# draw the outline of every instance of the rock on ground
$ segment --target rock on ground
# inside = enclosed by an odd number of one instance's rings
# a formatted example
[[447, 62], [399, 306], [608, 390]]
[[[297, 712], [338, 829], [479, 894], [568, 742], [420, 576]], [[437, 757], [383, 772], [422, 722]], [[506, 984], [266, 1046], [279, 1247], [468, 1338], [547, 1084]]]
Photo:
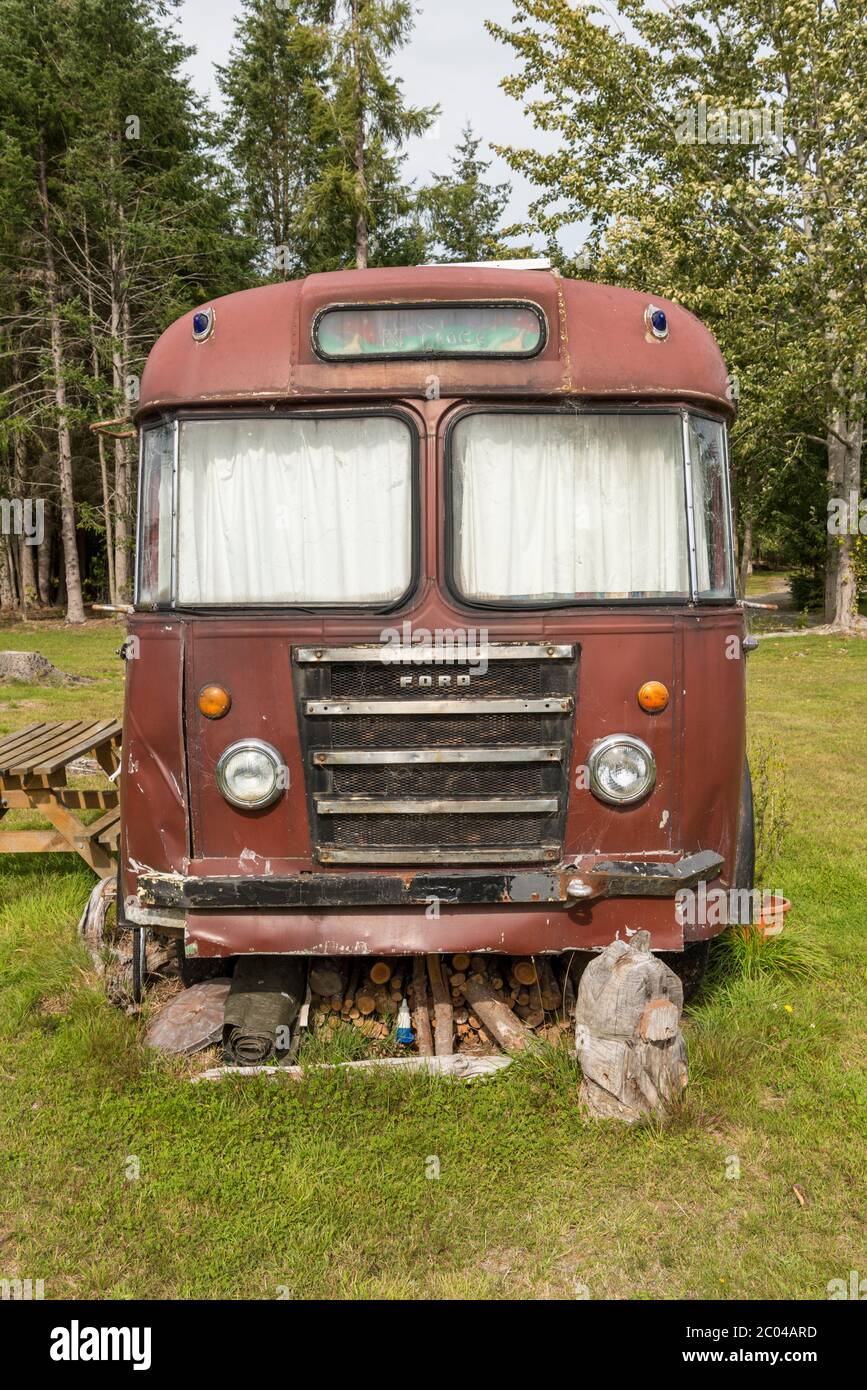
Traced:
[[16, 682], [30, 684], [46, 684], [53, 685], [90, 683], [88, 677], [72, 675], [61, 671], [39, 652], [7, 650], [0, 652], [0, 682]]

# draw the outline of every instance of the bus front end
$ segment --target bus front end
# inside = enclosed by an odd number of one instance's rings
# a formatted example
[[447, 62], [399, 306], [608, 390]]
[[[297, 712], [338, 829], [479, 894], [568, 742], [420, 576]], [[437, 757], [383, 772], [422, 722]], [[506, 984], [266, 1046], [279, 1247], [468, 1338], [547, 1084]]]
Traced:
[[123, 771], [122, 899], [127, 921], [183, 938], [187, 956], [502, 953], [510, 956], [597, 950], [647, 929], [654, 950], [680, 952], [722, 928], [706, 905], [710, 887], [743, 887], [744, 715], [743, 613], [734, 599], [726, 428], [730, 413], [724, 364], [710, 335], [684, 310], [628, 291], [564, 281], [546, 272], [446, 268], [332, 274], [228, 297], [173, 325], [154, 350], [142, 385], [138, 584], [128, 656]]

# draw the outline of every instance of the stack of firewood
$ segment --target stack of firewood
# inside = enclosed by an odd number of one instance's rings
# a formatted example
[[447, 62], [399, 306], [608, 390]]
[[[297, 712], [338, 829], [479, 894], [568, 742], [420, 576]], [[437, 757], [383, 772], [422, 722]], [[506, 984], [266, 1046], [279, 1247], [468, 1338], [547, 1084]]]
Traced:
[[383, 1039], [388, 1036], [394, 1025], [402, 998], [406, 995], [408, 973], [406, 961], [401, 959], [368, 961], [360, 957], [345, 961], [329, 958], [312, 964], [309, 976], [311, 995], [310, 1021], [314, 1028], [335, 1028], [342, 1022], [356, 1026], [372, 1039]]
[[423, 1055], [444, 1055], [456, 1052], [484, 1053], [519, 1050], [535, 1035], [554, 1043], [573, 1028], [576, 985], [585, 961], [575, 956], [521, 958], [463, 953], [450, 956], [332, 959], [315, 960], [309, 974], [311, 994], [310, 1024], [315, 1030], [334, 1029], [342, 1022], [359, 1028], [372, 1040], [385, 1040], [393, 1031], [401, 1002], [405, 997], [410, 1005], [415, 1041], [412, 1049]]

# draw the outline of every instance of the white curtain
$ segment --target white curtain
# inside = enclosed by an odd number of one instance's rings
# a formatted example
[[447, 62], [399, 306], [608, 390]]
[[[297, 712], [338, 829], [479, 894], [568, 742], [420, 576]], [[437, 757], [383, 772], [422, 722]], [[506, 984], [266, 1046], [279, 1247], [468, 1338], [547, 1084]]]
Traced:
[[689, 586], [680, 417], [663, 415], [495, 414], [468, 415], [455, 429], [453, 492], [456, 540], [455, 571], [459, 590], [469, 598], [539, 599], [689, 595]]
[[396, 599], [408, 588], [411, 577], [412, 504], [410, 432], [404, 421], [389, 417], [294, 419], [285, 418], [189, 421], [181, 424], [178, 535], [178, 600], [181, 604], [377, 602]]

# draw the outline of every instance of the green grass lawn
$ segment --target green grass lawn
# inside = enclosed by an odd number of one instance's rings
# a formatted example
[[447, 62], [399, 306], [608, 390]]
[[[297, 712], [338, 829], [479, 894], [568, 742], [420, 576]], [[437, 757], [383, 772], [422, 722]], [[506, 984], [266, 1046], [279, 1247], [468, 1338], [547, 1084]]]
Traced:
[[[751, 732], [775, 738], [786, 754], [792, 823], [769, 878], [795, 903], [787, 931], [802, 938], [817, 962], [813, 977], [729, 978], [692, 1010], [687, 1026], [692, 1080], [683, 1103], [666, 1123], [631, 1129], [585, 1121], [576, 1107], [577, 1071], [566, 1050], [521, 1060], [497, 1078], [467, 1086], [402, 1076], [313, 1074], [303, 1085], [269, 1081], [190, 1085], [186, 1065], [144, 1055], [143, 1022], [111, 1009], [90, 976], [74, 927], [93, 877], [69, 855], [0, 858], [0, 1277], [44, 1278], [46, 1298], [507, 1297], [574, 1298], [585, 1285], [591, 1298], [825, 1298], [828, 1280], [867, 1270], [865, 1239], [865, 1006], [867, 710], [867, 642], [807, 637], [764, 641], [749, 660]], [[119, 629], [103, 625], [75, 634], [40, 626], [0, 633], [4, 646], [35, 645], [62, 669], [98, 676], [95, 685], [64, 690], [0, 689], [0, 732], [43, 717], [113, 714], [120, 703]]]

